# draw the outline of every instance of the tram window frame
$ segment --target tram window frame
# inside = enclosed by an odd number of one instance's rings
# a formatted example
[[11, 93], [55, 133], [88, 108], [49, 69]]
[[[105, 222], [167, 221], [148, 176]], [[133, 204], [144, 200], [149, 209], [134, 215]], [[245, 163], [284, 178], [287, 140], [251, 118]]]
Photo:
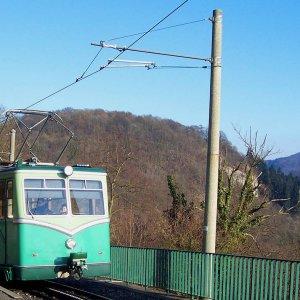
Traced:
[[[67, 188], [65, 179], [59, 178], [24, 178], [24, 190], [25, 210], [27, 215], [46, 216], [53, 216], [66, 215], [68, 210], [68, 201]], [[41, 210], [35, 211], [38, 207], [39, 202], [45, 205], [45, 210]], [[60, 192], [62, 197], [57, 199], [53, 198], [55, 191]], [[28, 199], [30, 193], [35, 194], [35, 192], [40, 195], [36, 197], [31, 196], [31, 200]], [[67, 207], [67, 211], [61, 211], [63, 205]], [[55, 201], [59, 201], [60, 198], [62, 200], [60, 204], [55, 205]], [[55, 180], [57, 184], [55, 186]], [[51, 193], [52, 197], [49, 197]]]
[[[71, 209], [72, 215], [79, 216], [104, 216], [106, 212], [105, 208], [103, 188], [103, 184], [101, 180], [97, 179], [69, 179], [69, 188], [71, 204]], [[83, 195], [90, 196], [95, 193], [99, 193], [98, 198], [94, 197], [95, 198], [82, 197]], [[98, 186], [96, 188], [96, 182]], [[75, 196], [77, 192], [77, 197]], [[99, 201], [97, 204], [97, 199]]]

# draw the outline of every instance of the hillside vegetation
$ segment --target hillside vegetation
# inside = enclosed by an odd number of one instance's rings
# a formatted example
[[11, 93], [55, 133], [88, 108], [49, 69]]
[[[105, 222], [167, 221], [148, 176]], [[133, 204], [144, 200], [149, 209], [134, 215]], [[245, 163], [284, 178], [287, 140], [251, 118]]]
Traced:
[[[189, 202], [193, 202], [200, 212], [200, 207], [204, 199], [207, 145], [207, 130], [201, 126], [187, 127], [171, 120], [164, 120], [148, 116], [135, 116], [130, 113], [118, 112], [106, 112], [102, 110], [84, 111], [71, 110], [59, 113], [62, 117], [76, 133], [76, 137], [70, 148], [72, 155], [65, 158], [65, 162], [80, 163], [85, 163], [106, 168], [108, 172], [111, 196], [112, 243], [145, 246], [175, 246], [158, 232], [159, 227], [164, 228], [167, 224], [162, 223], [162, 214], [171, 204], [167, 180], [167, 175], [174, 176]], [[223, 136], [222, 143], [222, 148], [230, 161], [236, 159], [240, 156]], [[197, 236], [201, 231], [201, 220], [197, 220]]]
[[[184, 126], [171, 120], [161, 119], [150, 116], [137, 116], [124, 112], [108, 112], [101, 110], [82, 110], [67, 109], [58, 112], [65, 124], [75, 132], [75, 137], [59, 163], [64, 164], [89, 164], [95, 167], [103, 167], [108, 171], [112, 243], [116, 245], [175, 248], [201, 250], [203, 219], [203, 206], [205, 195], [205, 185], [207, 142], [207, 130], [202, 126]], [[300, 237], [297, 230], [298, 222], [297, 217], [278, 214], [279, 206], [275, 204], [268, 207], [265, 215], [276, 215], [276, 218], [270, 218], [259, 227], [248, 232], [245, 240], [234, 248], [230, 248], [231, 252], [247, 255], [260, 255], [287, 258], [298, 258], [298, 249]], [[41, 161], [53, 161], [57, 151], [66, 139], [65, 131], [52, 126], [41, 135], [35, 149]], [[240, 164], [243, 158], [230, 143], [224, 134], [221, 134], [221, 157], [229, 169]], [[218, 244], [218, 251], [229, 249], [224, 241]], [[268, 187], [264, 182], [264, 188], [268, 191]], [[217, 238], [222, 239], [221, 232]]]

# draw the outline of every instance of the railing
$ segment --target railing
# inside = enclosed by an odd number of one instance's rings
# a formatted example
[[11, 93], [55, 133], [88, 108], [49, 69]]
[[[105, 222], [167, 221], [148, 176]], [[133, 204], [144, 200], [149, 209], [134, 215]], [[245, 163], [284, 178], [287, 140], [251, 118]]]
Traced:
[[194, 252], [159, 249], [120, 247], [112, 246], [111, 251], [112, 266], [111, 273], [111, 278], [134, 284], [162, 289], [168, 292], [177, 292], [192, 296], [224, 300], [277, 300], [300, 300], [299, 287], [300, 262], [268, 259], [227, 255], [211, 254], [205, 254], [198, 252]]

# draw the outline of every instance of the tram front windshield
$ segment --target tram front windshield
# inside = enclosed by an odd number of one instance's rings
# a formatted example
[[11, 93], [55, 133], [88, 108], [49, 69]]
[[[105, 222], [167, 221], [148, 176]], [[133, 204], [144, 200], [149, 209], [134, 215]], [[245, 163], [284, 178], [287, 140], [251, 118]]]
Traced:
[[58, 215], [65, 214], [67, 206], [66, 193], [65, 181], [62, 179], [25, 179], [24, 183], [25, 193], [26, 208], [27, 214], [34, 215]]
[[103, 198], [102, 185], [101, 181], [91, 180], [70, 180], [69, 183], [70, 189], [71, 201], [72, 213], [76, 215], [104, 215], [104, 203]]
[[[93, 180], [69, 180], [69, 190], [66, 186], [66, 181], [63, 179], [25, 179], [24, 184], [26, 207], [27, 214], [34, 215], [60, 215], [69, 214], [69, 209], [73, 215], [104, 215], [104, 201], [101, 181]], [[71, 200], [71, 208], [68, 204], [67, 197], [68, 193], [70, 193], [68, 198]]]

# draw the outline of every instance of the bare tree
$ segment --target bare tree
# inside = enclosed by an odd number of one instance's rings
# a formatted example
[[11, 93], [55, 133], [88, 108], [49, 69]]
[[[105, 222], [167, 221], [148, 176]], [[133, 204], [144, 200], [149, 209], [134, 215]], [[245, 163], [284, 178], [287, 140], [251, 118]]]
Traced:
[[126, 167], [129, 161], [133, 158], [132, 153], [127, 145], [120, 143], [116, 135], [114, 141], [105, 141], [102, 145], [102, 153], [104, 153], [103, 160], [99, 164], [103, 166], [107, 170], [109, 201], [109, 212], [112, 216], [114, 207], [117, 201], [124, 195], [124, 191], [129, 192], [132, 187], [128, 181], [123, 176], [126, 171]]
[[251, 234], [251, 230], [259, 225], [268, 218], [273, 217], [279, 214], [289, 213], [292, 208], [286, 209], [278, 206], [276, 213], [272, 213], [267, 209], [272, 203], [280, 201], [286, 201], [289, 199], [269, 199], [267, 189], [259, 180], [261, 173], [258, 166], [272, 153], [272, 149], [268, 149], [266, 145], [267, 136], [265, 136], [260, 143], [258, 140], [258, 131], [253, 135], [250, 129], [250, 136], [243, 136], [237, 131], [247, 150], [245, 155], [241, 161], [235, 166], [226, 166], [225, 161], [220, 161], [218, 193], [218, 227], [219, 239], [218, 246], [221, 251], [230, 251], [246, 241], [248, 237], [252, 237], [255, 241], [255, 237]]

